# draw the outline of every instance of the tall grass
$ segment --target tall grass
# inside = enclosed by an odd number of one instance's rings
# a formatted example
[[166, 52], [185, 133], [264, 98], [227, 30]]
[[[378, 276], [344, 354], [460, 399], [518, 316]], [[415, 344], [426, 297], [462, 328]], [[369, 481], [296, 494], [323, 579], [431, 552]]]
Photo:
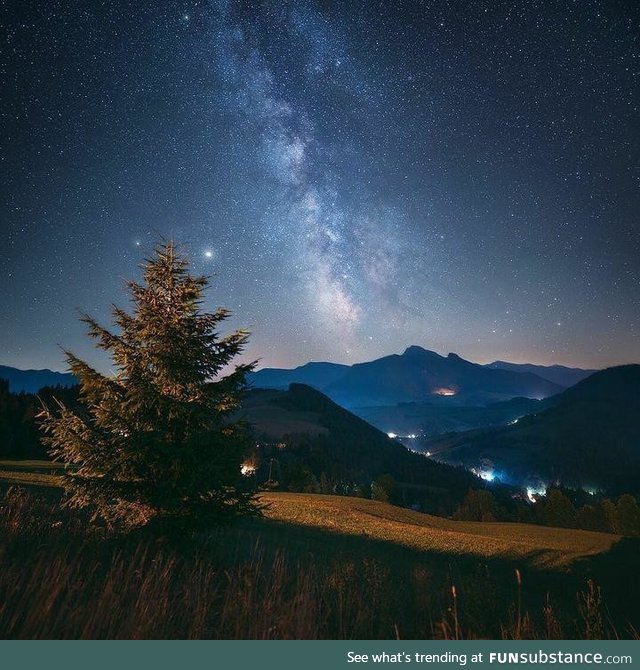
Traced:
[[88, 525], [82, 516], [61, 510], [57, 503], [13, 488], [3, 499], [0, 514], [0, 635], [5, 638], [224, 638], [229, 639], [406, 638], [450, 638], [495, 637], [515, 638], [616, 637], [596, 584], [587, 584], [577, 597], [562, 601], [535, 588], [532, 598], [524, 590], [523, 576], [510, 566], [477, 562], [438, 562], [425, 555], [368, 542], [365, 538], [340, 539], [266, 521], [252, 521], [233, 528], [221, 529], [182, 544], [146, 536], [113, 538]]

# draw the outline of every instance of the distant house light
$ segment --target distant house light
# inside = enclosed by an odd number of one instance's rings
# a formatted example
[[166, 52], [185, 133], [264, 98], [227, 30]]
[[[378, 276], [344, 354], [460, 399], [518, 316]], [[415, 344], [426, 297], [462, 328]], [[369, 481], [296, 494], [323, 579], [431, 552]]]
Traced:
[[546, 496], [546, 487], [542, 486], [537, 487], [526, 487], [526, 494], [529, 501], [533, 503], [537, 502], [538, 497]]
[[445, 396], [445, 397], [454, 396], [457, 394], [457, 390], [453, 388], [445, 387], [440, 387], [432, 391], [432, 395]]
[[254, 474], [256, 469], [255, 465], [251, 463], [247, 462], [244, 462], [241, 466], [241, 474], [244, 476], [250, 476]]
[[493, 482], [497, 476], [495, 471], [490, 469], [480, 468], [471, 468], [471, 472], [478, 477], [488, 482]]
[[397, 434], [392, 432], [387, 433], [387, 434], [390, 439], [395, 439], [397, 436]]

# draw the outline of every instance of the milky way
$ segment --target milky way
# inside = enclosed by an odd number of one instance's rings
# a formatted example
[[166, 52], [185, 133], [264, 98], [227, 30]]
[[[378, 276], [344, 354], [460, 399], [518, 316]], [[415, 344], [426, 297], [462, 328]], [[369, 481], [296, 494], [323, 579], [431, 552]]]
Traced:
[[[331, 129], [338, 137], [320, 137], [316, 127], [328, 123], [327, 103], [334, 97], [340, 98], [344, 113], [355, 118], [372, 104], [362, 70], [349, 52], [348, 42], [317, 9], [300, 3], [290, 11], [281, 10], [264, 16], [266, 25], [256, 26], [255, 15], [234, 16], [233, 5], [219, 7], [214, 22], [215, 63], [223, 85], [214, 110], [225, 108], [259, 138], [251, 150], [271, 182], [272, 200], [260, 218], [265, 244], [278, 253], [279, 271], [290, 275], [295, 292], [296, 285], [304, 292], [295, 306], [298, 318], [319, 330], [324, 341], [339, 337], [343, 354], [358, 349], [363, 336], [362, 324], [368, 310], [380, 321], [366, 325], [370, 332], [380, 331], [379, 327], [402, 318], [402, 306], [395, 285], [401, 248], [407, 262], [410, 255], [402, 245], [408, 232], [399, 225], [399, 213], [375, 211], [363, 166], [357, 181], [342, 182], [348, 163], [356, 153], [348, 136], [342, 137], [339, 118]], [[280, 34], [288, 49], [269, 60], [260, 46], [260, 33]], [[298, 89], [317, 91], [325, 103], [319, 112], [288, 86], [291, 80], [300, 82]], [[286, 61], [290, 53], [296, 54], [293, 64]]]
[[350, 363], [397, 351], [413, 343], [483, 361], [500, 359], [599, 366], [640, 359], [638, 288], [639, 262], [638, 9], [635, 3], [308, 2], [133, 3], [117, 1], [108, 6], [22, 3], [9, 8], [8, 48], [1, 54], [2, 101], [2, 216], [5, 244], [0, 256], [1, 362], [22, 367], [63, 367], [59, 343], [105, 366], [107, 361], [94, 354], [76, 317], [78, 307], [108, 321], [111, 302], [126, 303], [122, 284], [160, 236], [176, 238], [189, 252], [196, 270], [214, 275], [208, 305], [225, 304], [234, 311], [233, 325], [248, 326], [253, 332], [249, 354], [267, 365], [291, 365], [321, 358]]

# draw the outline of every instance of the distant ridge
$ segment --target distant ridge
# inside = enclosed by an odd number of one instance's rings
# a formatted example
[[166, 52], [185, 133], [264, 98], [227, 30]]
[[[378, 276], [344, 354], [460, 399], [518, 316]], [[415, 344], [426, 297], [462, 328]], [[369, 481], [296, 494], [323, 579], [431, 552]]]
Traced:
[[14, 393], [26, 392], [29, 393], [35, 393], [45, 386], [60, 386], [67, 387], [75, 385], [77, 381], [73, 374], [56, 372], [46, 369], [34, 370], [32, 369], [26, 370], [0, 365], [0, 379], [4, 379], [8, 381], [10, 391]]
[[562, 391], [565, 387], [530, 372], [499, 369], [470, 362], [453, 353], [444, 356], [415, 345], [407, 348], [404, 352], [349, 366], [330, 363], [312, 363], [290, 370], [264, 369], [250, 375], [250, 383], [257, 388], [286, 389], [290, 383], [304, 383], [321, 391], [343, 407], [350, 408], [394, 405], [405, 402], [430, 402], [451, 405], [482, 405], [518, 397], [541, 399]]
[[253, 386], [257, 388], [268, 388], [286, 390], [291, 383], [306, 384], [320, 390], [335, 382], [349, 369], [348, 365], [325, 362], [311, 362], [293, 369], [265, 368], [252, 373], [250, 380]]
[[573, 368], [560, 365], [545, 366], [532, 364], [519, 364], [502, 361], [496, 361], [486, 366], [491, 368], [508, 370], [516, 372], [528, 372], [565, 387], [569, 387], [574, 385], [598, 371], [595, 369], [589, 369]]

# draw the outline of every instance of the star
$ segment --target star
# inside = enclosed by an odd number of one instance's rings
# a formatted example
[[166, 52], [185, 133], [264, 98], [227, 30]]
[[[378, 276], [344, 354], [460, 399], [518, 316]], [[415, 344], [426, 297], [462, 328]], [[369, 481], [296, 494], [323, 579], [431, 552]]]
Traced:
[[[238, 306], [239, 325], [252, 325], [256, 353], [264, 365], [298, 365], [314, 358], [352, 363], [395, 352], [413, 343], [456, 351], [473, 360], [513, 356], [550, 363], [571, 361], [588, 368], [639, 360], [637, 301], [640, 190], [630, 188], [637, 162], [636, 3], [600, 4], [591, 14], [573, 3], [526, 3], [511, 13], [455, 0], [441, 4], [416, 25], [412, 3], [357, 3], [357, 11], [333, 12], [320, 0], [284, 4], [190, 1], [133, 13], [125, 0], [111, 0], [103, 19], [117, 20], [123, 48], [113, 51], [97, 24], [75, 32], [71, 3], [44, 3], [24, 27], [18, 15], [8, 16], [13, 44], [0, 55], [0, 68], [14, 82], [8, 101], [13, 141], [7, 148], [7, 198], [0, 199], [0, 219], [9, 223], [0, 252], [0, 270], [14, 282], [12, 291], [0, 292], [1, 309], [12, 313], [11, 327], [0, 329], [1, 362], [44, 367], [61, 364], [57, 344], [71, 321], [74, 306], [103, 308], [114, 277], [128, 277], [159, 238], [174, 239], [192, 251], [196, 269], [219, 273], [224, 285], [219, 301]], [[58, 61], [55, 80], [46, 80], [43, 70], [71, 40], [76, 56]], [[52, 298], [35, 327], [27, 306], [44, 295]], [[62, 267], [92, 268], [91, 282], [80, 272], [65, 282]], [[597, 72], [584, 84], [593, 52], [598, 54]], [[560, 340], [568, 357], [561, 361], [550, 346]], [[473, 68], [468, 67], [465, 45], [474, 43]], [[78, 179], [65, 179], [66, 172], [81, 165]], [[93, 263], [96, 248], [104, 253], [104, 263]], [[511, 46], [503, 41], [507, 14]], [[47, 205], [55, 185], [56, 207]], [[81, 129], [84, 140], [70, 142]], [[504, 336], [510, 349], [498, 348]]]

